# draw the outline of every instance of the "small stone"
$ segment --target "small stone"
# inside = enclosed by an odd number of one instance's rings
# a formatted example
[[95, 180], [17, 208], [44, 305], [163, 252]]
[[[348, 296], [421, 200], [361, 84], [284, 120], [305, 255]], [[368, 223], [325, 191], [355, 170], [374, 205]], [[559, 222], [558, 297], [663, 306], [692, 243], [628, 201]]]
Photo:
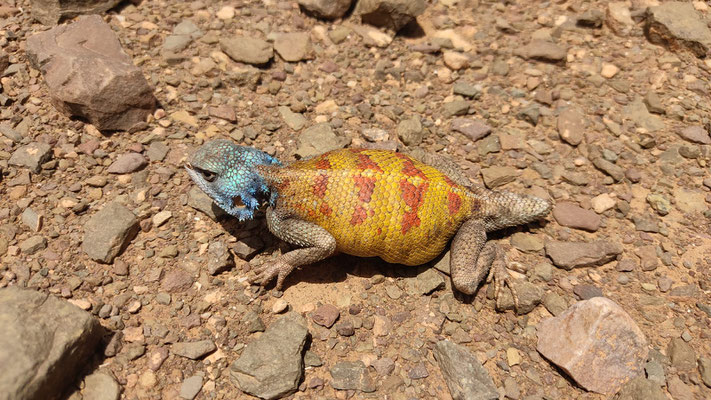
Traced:
[[469, 66], [470, 61], [468, 56], [464, 54], [458, 52], [452, 51], [445, 51], [443, 54], [443, 60], [445, 65], [449, 68], [456, 71], [460, 70]]
[[19, 243], [19, 247], [23, 254], [27, 255], [31, 255], [36, 253], [47, 248], [47, 240], [43, 236], [35, 235], [37, 236], [32, 236]]
[[36, 213], [33, 209], [28, 207], [23, 212], [21, 216], [22, 222], [29, 228], [33, 231], [37, 232], [41, 229], [43, 220], [42, 216]]
[[287, 33], [279, 34], [274, 42], [274, 49], [286, 62], [296, 62], [313, 58], [314, 56], [309, 34], [305, 32], [295, 32], [293, 33]]
[[147, 160], [141, 154], [130, 152], [131, 153], [126, 153], [120, 156], [108, 167], [107, 172], [115, 174], [125, 174], [134, 172], [144, 167], [148, 164]]
[[567, 50], [551, 42], [545, 40], [533, 39], [529, 44], [514, 50], [514, 54], [529, 59], [555, 63], [565, 61], [567, 56]]
[[360, 16], [363, 23], [379, 27], [383, 27], [396, 32], [412, 21], [426, 10], [426, 2], [423, 0], [359, 0], [353, 13]]
[[39, 173], [42, 165], [50, 159], [51, 155], [51, 145], [44, 143], [35, 142], [22, 146], [14, 151], [8, 162], [11, 165], [29, 168], [33, 173]]
[[689, 371], [696, 368], [696, 355], [693, 348], [681, 338], [673, 338], [670, 342], [667, 348], [667, 354], [671, 360], [671, 365], [681, 371]]
[[193, 375], [182, 382], [180, 389], [180, 397], [183, 399], [191, 400], [195, 398], [198, 394], [202, 388], [203, 382], [203, 377], [199, 375]]
[[478, 140], [490, 134], [492, 130], [492, 128], [483, 122], [478, 120], [463, 118], [456, 118], [452, 120], [451, 129], [461, 133], [468, 137], [473, 142]]
[[609, 79], [614, 77], [620, 70], [616, 65], [609, 63], [603, 63], [602, 66], [600, 74], [603, 77]]
[[296, 154], [299, 158], [307, 158], [333, 150], [343, 148], [346, 144], [346, 139], [335, 134], [329, 124], [325, 123], [319, 123], [305, 130], [299, 137], [299, 146], [297, 147]]
[[284, 312], [288, 309], [289, 305], [287, 301], [283, 299], [279, 298], [274, 303], [272, 307], [272, 313], [276, 314], [280, 314]]
[[343, 17], [350, 8], [353, 0], [297, 0], [300, 6], [309, 13], [317, 17], [330, 20]]
[[315, 310], [312, 316], [313, 321], [319, 325], [329, 328], [333, 325], [338, 318], [340, 314], [339, 310], [335, 306], [328, 304], [324, 304]]
[[97, 371], [89, 375], [84, 378], [84, 383], [83, 400], [117, 400], [120, 398], [121, 388], [114, 378], [108, 373]]
[[469, 101], [459, 100], [448, 102], [443, 104], [443, 108], [442, 113], [447, 118], [455, 116], [459, 116], [467, 114], [469, 110], [470, 106]]
[[329, 371], [332, 378], [331, 383], [332, 387], [338, 390], [359, 390], [368, 393], [374, 392], [376, 388], [375, 383], [369, 373], [362, 361], [340, 361], [333, 366]]
[[699, 372], [701, 376], [703, 382], [707, 387], [711, 388], [711, 358], [704, 357], [700, 357], [698, 361], [699, 363]]
[[596, 213], [601, 214], [615, 207], [616, 203], [616, 200], [606, 193], [597, 196], [591, 199], [591, 204], [593, 209]]
[[580, 229], [596, 232], [599, 228], [601, 223], [601, 217], [592, 211], [584, 209], [571, 202], [558, 202], [553, 210], [553, 216], [560, 225]]
[[273, 58], [273, 46], [264, 40], [242, 36], [237, 36], [233, 38], [227, 38], [220, 40], [220, 47], [227, 55], [235, 61], [249, 64], [260, 65], [268, 63]]
[[567, 143], [573, 146], [579, 145], [583, 140], [587, 125], [587, 121], [583, 113], [576, 108], [568, 107], [561, 111], [558, 117], [557, 126], [560, 137]]
[[568, 270], [580, 267], [598, 266], [603, 265], [617, 257], [623, 250], [621, 244], [602, 240], [590, 243], [566, 241], [547, 241], [545, 245], [546, 254], [551, 258], [555, 266]]
[[111, 263], [116, 256], [127, 246], [129, 241], [137, 234], [139, 228], [138, 221], [134, 214], [127, 207], [115, 202], [108, 204], [90, 218], [84, 226], [84, 236], [82, 247], [89, 257], [94, 260], [105, 263]]
[[226, 5], [221, 8], [216, 13], [217, 18], [223, 20], [230, 20], [234, 18], [236, 10], [233, 6]]
[[180, 342], [176, 343], [171, 346], [171, 353], [194, 360], [198, 359], [210, 353], [214, 352], [217, 348], [214, 342], [210, 340], [201, 340], [203, 341], [189, 342]]
[[508, 365], [510, 366], [514, 366], [520, 364], [522, 360], [521, 356], [519, 352], [516, 348], [510, 347], [506, 349], [506, 352]]
[[485, 184], [489, 189], [493, 189], [514, 181], [519, 175], [518, 169], [512, 167], [496, 166], [487, 168], [483, 168], [481, 171], [482, 177]]
[[424, 131], [419, 117], [413, 116], [412, 118], [403, 120], [398, 124], [397, 131], [399, 139], [407, 146], [417, 146], [423, 141]]
[[681, 130], [679, 134], [683, 139], [693, 143], [704, 144], [711, 144], [711, 137], [708, 131], [701, 126], [688, 126]]
[[448, 340], [442, 340], [435, 344], [433, 350], [433, 354], [438, 364], [453, 399], [470, 399], [495, 400], [499, 398], [499, 394], [495, 385], [487, 371], [478, 360], [466, 347], [454, 343]]
[[293, 112], [289, 107], [284, 106], [280, 106], [279, 111], [285, 123], [292, 129], [297, 132], [301, 130], [307, 123], [307, 119], [301, 114]]

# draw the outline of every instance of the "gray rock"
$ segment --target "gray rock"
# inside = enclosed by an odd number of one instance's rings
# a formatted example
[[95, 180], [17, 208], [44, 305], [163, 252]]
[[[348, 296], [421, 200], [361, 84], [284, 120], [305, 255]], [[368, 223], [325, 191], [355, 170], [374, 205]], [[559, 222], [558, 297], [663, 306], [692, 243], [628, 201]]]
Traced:
[[281, 58], [288, 62], [297, 62], [314, 58], [313, 49], [310, 38], [309, 33], [305, 32], [294, 32], [292, 33], [282, 33], [277, 36], [274, 42], [274, 48]]
[[615, 399], [618, 400], [669, 400], [657, 383], [646, 379], [642, 376], [637, 377], [632, 379], [622, 386], [622, 387]]
[[704, 357], [700, 357], [698, 361], [699, 367], [699, 372], [701, 376], [702, 381], [707, 387], [711, 388], [711, 358]]
[[594, 166], [598, 169], [604, 172], [609, 175], [614, 179], [619, 182], [625, 177], [625, 173], [623, 169], [615, 164], [601, 157], [597, 157], [592, 160]]
[[599, 228], [601, 223], [601, 217], [592, 210], [586, 210], [571, 202], [562, 201], [556, 204], [553, 210], [553, 215], [559, 225], [596, 232]]
[[216, 221], [221, 218], [228, 215], [228, 214], [213, 202], [213, 200], [198, 187], [194, 184], [188, 193], [188, 205], [206, 215], [214, 221]]
[[567, 50], [554, 43], [544, 40], [534, 39], [528, 44], [514, 50], [514, 54], [526, 59], [536, 60], [553, 63], [564, 62], [566, 61], [567, 54]]
[[[532, 311], [537, 305], [541, 303], [543, 295], [543, 290], [536, 285], [526, 281], [515, 281], [515, 288], [519, 302], [518, 308], [516, 308], [511, 291], [506, 289], [503, 289], [496, 305], [496, 309], [500, 311], [509, 310], [514, 310], [516, 314], [523, 315]], [[494, 298], [494, 289], [492, 284], [486, 294], [491, 298]]]
[[500, 398], [497, 389], [487, 371], [470, 351], [465, 347], [446, 340], [441, 340], [433, 347], [433, 354], [438, 363], [440, 369], [449, 389], [451, 397], [455, 400], [494, 400]]
[[633, 122], [638, 126], [650, 132], [655, 132], [665, 128], [664, 122], [657, 116], [650, 113], [646, 107], [641, 97], [637, 96], [632, 102], [623, 108], [623, 116]]
[[419, 117], [413, 116], [414, 117], [400, 121], [397, 127], [397, 133], [400, 140], [407, 146], [416, 146], [422, 143], [425, 131], [424, 131]]
[[711, 32], [703, 16], [688, 2], [676, 2], [672, 1], [648, 8], [645, 28], [645, 32], [650, 42], [668, 46], [672, 51], [687, 50], [701, 58], [706, 57], [711, 49]]
[[696, 368], [696, 354], [693, 348], [681, 338], [673, 338], [667, 346], [667, 354], [671, 360], [671, 364], [680, 371], [689, 371]]
[[[12, 128], [9, 124], [5, 123], [0, 123], [0, 134], [6, 137], [16, 143], [22, 142], [23, 137], [18, 131]], [[2, 70], [1, 65], [0, 66], [0, 75]]]
[[412, 21], [418, 16], [424, 12], [426, 8], [426, 4], [424, 0], [359, 0], [355, 9], [354, 14], [359, 15], [364, 23], [379, 27], [383, 27], [396, 32]]
[[433, 268], [426, 268], [422, 273], [418, 274], [416, 279], [415, 286], [416, 290], [419, 295], [424, 295], [429, 294], [437, 290], [445, 287], [445, 282], [443, 277]]
[[0, 381], [0, 392], [3, 399], [10, 400], [35, 400], [58, 399], [66, 387], [72, 384], [95, 350], [104, 333], [98, 321], [88, 313], [69, 303], [43, 293], [11, 287], [0, 289]]
[[144, 167], [148, 164], [147, 160], [140, 154], [131, 152], [119, 156], [108, 168], [107, 171], [108, 173], [119, 174], [125, 174], [134, 172]]
[[84, 378], [85, 387], [83, 393], [83, 400], [119, 400], [121, 392], [121, 387], [111, 375], [100, 371], [96, 371]]
[[170, 149], [170, 147], [162, 141], [153, 141], [149, 146], [146, 153], [150, 161], [154, 162], [158, 161], [163, 161]]
[[472, 99], [476, 99], [480, 97], [482, 92], [482, 87], [479, 85], [472, 84], [468, 82], [462, 81], [457, 81], [453, 87], [453, 93], [461, 95]]
[[82, 247], [89, 257], [96, 261], [106, 263], [111, 263], [116, 256], [123, 250], [138, 232], [139, 226], [136, 216], [126, 207], [116, 202], [113, 202], [108, 204], [98, 212], [90, 218], [84, 227], [85, 232]]
[[9, 164], [22, 167], [26, 167], [36, 174], [41, 171], [41, 165], [49, 160], [52, 154], [50, 145], [45, 143], [35, 142], [30, 143], [30, 144], [22, 146], [15, 150], [9, 160]]
[[31, 0], [31, 14], [34, 19], [45, 25], [55, 25], [61, 21], [85, 14], [101, 14], [116, 6], [122, 0], [85, 0], [81, 1], [65, 0]]
[[0, 49], [0, 74], [6, 70], [10, 64], [9, 60], [9, 56], [4, 50]]
[[699, 399], [694, 394], [689, 386], [681, 380], [678, 376], [674, 375], [668, 380], [667, 385], [667, 389], [674, 400], [694, 400]]
[[295, 131], [300, 131], [306, 125], [307, 119], [301, 114], [293, 112], [289, 107], [284, 106], [280, 106], [278, 109], [284, 121], [289, 127]]
[[512, 167], [498, 166], [493, 166], [488, 168], [484, 168], [481, 170], [482, 178], [486, 186], [491, 189], [501, 186], [514, 181], [518, 177], [519, 173], [517, 169]]
[[109, 25], [96, 15], [80, 17], [76, 22], [33, 35], [27, 41], [27, 55], [33, 67], [41, 71], [49, 90], [54, 105], [66, 115], [84, 118], [101, 130], [129, 130], [135, 126], [145, 123], [146, 118], [155, 109], [156, 99], [141, 70], [133, 64], [132, 60], [122, 49], [119, 40]]
[[353, 0], [298, 0], [299, 5], [310, 14], [323, 19], [335, 19], [343, 17], [350, 8], [352, 4]]
[[215, 275], [233, 268], [235, 265], [234, 259], [227, 246], [226, 247], [222, 241], [212, 241], [208, 246], [207, 256], [208, 254], [208, 263], [207, 268], [210, 275]]
[[171, 353], [194, 360], [198, 359], [210, 353], [214, 352], [217, 348], [214, 342], [210, 340], [201, 340], [203, 341], [189, 342], [181, 342], [173, 344], [171, 348]]
[[42, 228], [42, 224], [43, 220], [42, 216], [29, 207], [25, 209], [21, 215], [21, 219], [24, 225], [26, 225], [31, 231], [38, 232]]
[[180, 52], [187, 48], [193, 39], [188, 35], [168, 35], [163, 44], [163, 50], [168, 52], [175, 53]]
[[553, 292], [549, 292], [544, 296], [543, 301], [544, 306], [552, 315], [557, 316], [563, 313], [568, 307], [568, 305], [563, 297]]
[[302, 376], [304, 367], [302, 355], [308, 334], [306, 323], [300, 315], [293, 313], [289, 313], [277, 319], [258, 339], [247, 345], [239, 358], [230, 366], [230, 376], [242, 391], [264, 399], [274, 399], [286, 396], [296, 391]]
[[181, 386], [179, 394], [181, 398], [191, 400], [195, 398], [202, 388], [203, 382], [203, 377], [199, 375], [194, 375], [184, 380]]
[[587, 125], [587, 121], [584, 114], [576, 108], [572, 107], [569, 107], [562, 110], [558, 116], [557, 125], [558, 132], [562, 140], [573, 146], [577, 146], [582, 142]]
[[333, 150], [344, 148], [348, 141], [346, 138], [337, 136], [333, 131], [331, 127], [328, 123], [319, 123], [305, 130], [299, 137], [299, 145], [295, 154], [300, 158], [305, 159]]
[[468, 137], [473, 142], [478, 140], [488, 135], [493, 129], [485, 123], [483, 121], [465, 118], [456, 118], [452, 120], [451, 129], [461, 133]]
[[598, 241], [590, 243], [578, 242], [556, 241], [547, 241], [545, 247], [547, 256], [550, 257], [556, 267], [562, 268], [568, 270], [579, 267], [600, 266], [616, 258], [623, 250], [621, 244], [604, 241]]
[[643, 368], [648, 352], [646, 338], [634, 321], [619, 305], [604, 297], [595, 297], [589, 300], [578, 302], [559, 316], [546, 319], [539, 324], [537, 350], [546, 358], [561, 368], [580, 385], [587, 390], [608, 395], [615, 394], [628, 381], [643, 374]]
[[231, 58], [235, 61], [248, 64], [261, 65], [268, 63], [273, 58], [273, 46], [264, 40], [242, 36], [235, 36], [237, 37], [221, 39], [220, 44], [221, 49]]
[[442, 104], [442, 112], [445, 117], [448, 118], [455, 116], [465, 115], [468, 113], [470, 106], [469, 102], [465, 100], [457, 100], [449, 102]]
[[19, 246], [23, 254], [27, 255], [31, 255], [39, 251], [44, 250], [47, 246], [47, 240], [43, 236], [38, 235], [32, 236], [20, 242]]
[[363, 392], [370, 393], [375, 391], [375, 384], [365, 365], [362, 361], [340, 361], [333, 366], [329, 371], [332, 378], [331, 383], [332, 387], [338, 390], [359, 390]]
[[681, 130], [679, 134], [683, 139], [693, 143], [706, 144], [711, 144], [711, 137], [708, 131], [701, 126], [688, 126]]

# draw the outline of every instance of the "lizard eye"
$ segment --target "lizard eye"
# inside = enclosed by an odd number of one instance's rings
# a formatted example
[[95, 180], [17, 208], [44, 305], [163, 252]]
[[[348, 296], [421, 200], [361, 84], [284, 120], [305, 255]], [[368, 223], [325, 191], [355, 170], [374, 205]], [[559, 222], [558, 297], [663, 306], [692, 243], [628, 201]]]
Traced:
[[214, 179], [215, 181], [217, 175], [213, 172], [206, 170], [202, 170], [201, 168], [200, 172], [204, 179], [208, 182], [214, 182]]

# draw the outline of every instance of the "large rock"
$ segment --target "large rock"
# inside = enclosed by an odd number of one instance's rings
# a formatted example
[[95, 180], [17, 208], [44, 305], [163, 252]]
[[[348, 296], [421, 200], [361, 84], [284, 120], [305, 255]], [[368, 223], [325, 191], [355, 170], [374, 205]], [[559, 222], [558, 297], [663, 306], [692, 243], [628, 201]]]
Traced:
[[31, 0], [31, 15], [38, 21], [45, 25], [54, 25], [61, 21], [85, 14], [102, 14], [115, 6], [123, 0]]
[[103, 334], [103, 330], [97, 320], [88, 313], [67, 302], [40, 292], [11, 287], [0, 290], [0, 373], [0, 398], [4, 400], [43, 400], [59, 398], [66, 387], [74, 382], [87, 360], [93, 353]]
[[137, 233], [139, 227], [137, 218], [128, 208], [118, 203], [109, 203], [92, 217], [85, 225], [85, 233], [82, 246], [85, 252], [95, 261], [106, 263], [111, 263], [116, 256], [126, 247], [129, 242]]
[[558, 366], [585, 389], [607, 395], [611, 395], [619, 391], [622, 386], [631, 379], [644, 374], [644, 366], [648, 351], [646, 338], [634, 321], [619, 305], [604, 297], [596, 297], [577, 303], [558, 316], [544, 320], [539, 324], [537, 350], [545, 357]]
[[706, 57], [711, 49], [711, 31], [703, 17], [698, 13], [690, 2], [667, 2], [657, 6], [648, 8], [645, 32], [649, 40], [654, 43], [666, 45], [675, 51], [688, 50], [698, 57], [702, 58]]
[[359, 0], [354, 13], [360, 15], [363, 22], [374, 26], [386, 28], [396, 32], [412, 21], [426, 9], [426, 4], [424, 0]]
[[350, 8], [353, 0], [297, 0], [300, 6], [309, 13], [317, 17], [325, 19], [335, 19], [343, 17]]
[[308, 335], [306, 323], [300, 315], [291, 313], [276, 320], [261, 336], [246, 347], [239, 358], [230, 366], [230, 374], [232, 379], [242, 391], [264, 399], [274, 399], [283, 397], [296, 391], [303, 374], [304, 363], [302, 354]]
[[486, 369], [481, 364], [477, 359], [466, 347], [454, 343], [448, 340], [442, 340], [436, 344], [433, 350], [433, 354], [438, 363], [448, 387], [451, 395], [454, 400], [494, 400], [499, 398], [498, 391]]
[[27, 41], [27, 55], [33, 67], [41, 71], [48, 87], [53, 104], [62, 112], [68, 115], [86, 119], [100, 130], [129, 130], [137, 125], [145, 122], [146, 118], [155, 108], [156, 100], [151, 89], [139, 68], [134, 65], [131, 59], [122, 49], [118, 39], [110, 27], [97, 15], [81, 17], [72, 24], [59, 26], [31, 37]]

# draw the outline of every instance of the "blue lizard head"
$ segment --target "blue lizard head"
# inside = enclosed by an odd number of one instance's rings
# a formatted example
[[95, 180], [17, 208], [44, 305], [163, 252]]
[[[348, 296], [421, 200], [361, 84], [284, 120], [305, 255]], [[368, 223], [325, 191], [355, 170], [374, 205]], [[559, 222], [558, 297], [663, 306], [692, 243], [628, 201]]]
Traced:
[[263, 178], [257, 172], [254, 167], [258, 165], [281, 165], [279, 161], [266, 153], [251, 147], [239, 146], [228, 140], [214, 140], [205, 143], [194, 153], [185, 167], [192, 180], [221, 208], [241, 221], [251, 219], [255, 210], [259, 207], [260, 203], [259, 199], [260, 195], [269, 195], [269, 202], [273, 205], [276, 199], [276, 192], [271, 193]]

